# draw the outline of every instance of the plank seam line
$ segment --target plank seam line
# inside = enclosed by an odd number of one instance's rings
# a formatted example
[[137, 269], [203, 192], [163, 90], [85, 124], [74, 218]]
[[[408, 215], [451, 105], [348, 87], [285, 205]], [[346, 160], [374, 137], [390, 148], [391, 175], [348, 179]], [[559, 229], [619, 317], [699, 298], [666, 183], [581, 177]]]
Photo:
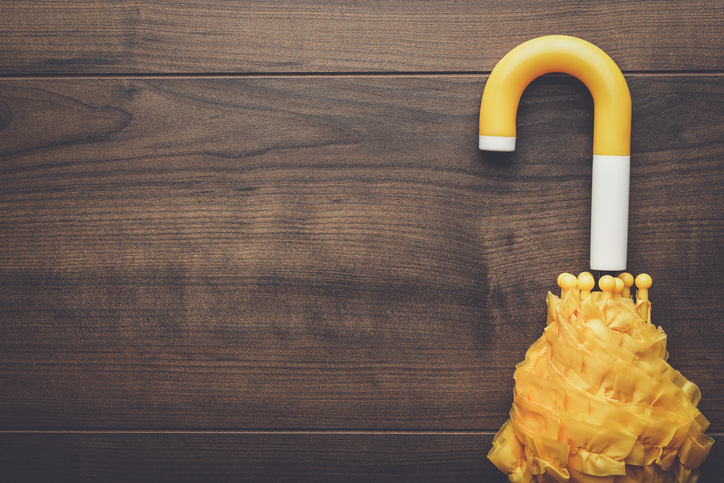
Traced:
[[253, 430], [235, 429], [132, 429], [19, 429], [17, 430], [0, 430], [0, 434], [8, 435], [13, 434], [184, 434], [253, 435], [327, 435], [338, 434], [361, 435], [494, 435], [497, 431], [477, 430], [311, 430], [279, 429], [259, 429]]
[[[62, 429], [60, 430], [0, 430], [0, 434], [6, 435], [21, 434], [151, 434], [204, 434], [227, 435], [454, 435], [491, 436], [495, 435], [497, 431], [455, 430], [280, 430], [212, 430], [208, 429], [186, 430], [152, 430], [130, 429]], [[723, 438], [724, 433], [714, 433], [708, 435], [714, 438]]]
[[[102, 79], [107, 78], [130, 79], [158, 79], [209, 78], [214, 79], [235, 78], [316, 78], [373, 77], [408, 77], [423, 76], [434, 77], [457, 76], [488, 76], [491, 71], [411, 71], [407, 72], [362, 71], [358, 72], [310, 72], [288, 73], [263, 72], [257, 73], [212, 72], [208, 73], [181, 72], [177, 73], [71, 73], [61, 74], [51, 73], [29, 74], [0, 74], [0, 79], [16, 80], [69, 79]], [[670, 70], [666, 71], [646, 70], [624, 70], [622, 74], [633, 76], [679, 76], [698, 77], [719, 76], [724, 75], [724, 70], [709, 70], [705, 71], [689, 70]], [[559, 74], [548, 74], [554, 76]]]

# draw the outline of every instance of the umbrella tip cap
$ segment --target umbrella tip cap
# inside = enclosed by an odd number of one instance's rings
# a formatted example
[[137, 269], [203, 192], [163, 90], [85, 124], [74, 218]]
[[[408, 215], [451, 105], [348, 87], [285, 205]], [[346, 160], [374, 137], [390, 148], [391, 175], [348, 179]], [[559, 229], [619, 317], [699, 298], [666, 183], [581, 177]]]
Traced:
[[630, 288], [634, 285], [634, 279], [633, 275], [627, 272], [623, 272], [618, 275], [618, 278], [622, 280], [624, 285], [624, 290], [623, 288], [622, 296], [626, 298], [630, 298], [631, 292]]
[[602, 292], [606, 292], [610, 293], [613, 292], [616, 285], [615, 281], [613, 277], [609, 275], [605, 275], [599, 279], [599, 287]]
[[614, 277], [615, 286], [613, 291], [614, 299], [615, 300], [619, 300], [621, 297], [623, 293], [625, 288], [624, 281], [618, 277]]
[[630, 288], [634, 283], [634, 279], [633, 275], [627, 272], [624, 272], [620, 274], [619, 273], [618, 278], [622, 280], [626, 288]]
[[589, 291], [593, 289], [595, 285], [595, 280], [593, 276], [590, 272], [582, 272], [577, 278], [579, 288], [583, 290], [589, 290]]
[[643, 289], [649, 289], [652, 285], [652, 279], [650, 275], [644, 273], [638, 275], [635, 280], [636, 287], [640, 290]]
[[564, 290], [570, 290], [576, 287], [577, 283], [577, 278], [573, 275], [569, 273], [563, 273], [558, 276], [557, 282], [560, 288]]
[[558, 284], [561, 289], [561, 299], [565, 298], [570, 291], [576, 287], [577, 283], [577, 277], [569, 273], [562, 273], [557, 280]]
[[[637, 293], [637, 299], [643, 301], [649, 301], [649, 294], [648, 290], [652, 284], [652, 279], [649, 275], [644, 273], [637, 276], [635, 280], [636, 287], [638, 288]], [[648, 320], [650, 315], [646, 309], [643, 310], [647, 311], [641, 314], [643, 320]]]
[[580, 295], [581, 301], [585, 301], [590, 295], [592, 290], [595, 286], [595, 279], [590, 272], [583, 272], [579, 274], [577, 281], [580, 291]]

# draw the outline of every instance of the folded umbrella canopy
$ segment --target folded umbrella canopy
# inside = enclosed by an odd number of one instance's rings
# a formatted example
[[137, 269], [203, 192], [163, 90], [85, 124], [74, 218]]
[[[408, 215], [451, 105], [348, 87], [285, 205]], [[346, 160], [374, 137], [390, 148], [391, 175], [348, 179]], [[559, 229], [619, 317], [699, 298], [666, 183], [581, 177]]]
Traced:
[[[514, 370], [515, 387], [510, 417], [495, 437], [488, 458], [514, 482], [650, 483], [693, 483], [699, 480], [698, 466], [704, 461], [714, 441], [704, 433], [709, 423], [697, 408], [701, 395], [698, 388], [667, 363], [666, 333], [651, 323], [648, 291], [653, 281], [644, 273], [635, 278], [637, 294], [635, 302], [629, 293], [635, 279], [626, 272], [615, 278], [605, 274], [599, 281], [600, 291], [593, 291], [595, 283], [592, 273], [584, 272], [577, 277], [564, 272], [558, 279], [561, 297], [548, 293], [547, 327]], [[592, 178], [591, 269], [616, 272], [626, 268], [631, 113], [630, 93], [620, 69], [602, 50], [583, 40], [565, 36], [546, 36], [524, 43], [505, 56], [492, 71], [483, 94], [480, 117], [480, 149], [512, 152], [515, 147], [515, 120], [518, 103], [525, 87], [535, 78], [551, 71], [576, 75], [590, 89], [594, 102], [594, 149]]]

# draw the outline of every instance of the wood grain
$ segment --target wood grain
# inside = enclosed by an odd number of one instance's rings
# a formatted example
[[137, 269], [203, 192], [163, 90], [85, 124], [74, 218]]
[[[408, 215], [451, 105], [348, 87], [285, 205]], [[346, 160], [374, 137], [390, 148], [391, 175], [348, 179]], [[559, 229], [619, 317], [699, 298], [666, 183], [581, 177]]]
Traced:
[[[0, 433], [0, 464], [6, 477], [15, 482], [37, 481], [112, 482], [153, 482], [232, 481], [236, 482], [287, 481], [465, 482], [480, 482], [502, 483], [509, 481], [485, 456], [491, 446], [492, 434], [480, 433], [408, 433], [270, 432], [249, 433], [229, 432], [104, 432], [27, 433]], [[702, 481], [712, 481], [723, 469], [724, 452], [721, 445], [714, 445], [710, 456], [700, 469]]]
[[475, 481], [502, 482], [508, 480], [485, 457], [493, 436], [489, 434], [352, 433], [205, 433], [121, 433], [43, 433], [0, 434], [0, 463], [6, 476], [17, 482], [29, 481], [180, 482], [205, 481], [291, 481], [298, 482], [337, 481], [422, 482]]
[[[0, 427], [6, 429], [151, 428], [248, 429], [366, 429], [497, 430], [510, 410], [513, 366], [542, 331], [545, 315], [544, 297], [560, 271], [587, 268], [592, 114], [591, 97], [579, 82], [564, 76], [547, 76], [528, 87], [519, 111], [519, 151], [506, 156], [477, 152], [477, 109], [485, 77], [448, 76], [158, 79], [7, 79], [0, 82], [0, 381]], [[671, 362], [703, 389], [701, 408], [716, 432], [724, 429], [722, 330], [723, 157], [724, 83], [721, 76], [628, 76], [634, 102], [630, 269], [653, 274], [654, 320], [670, 334]]]
[[315, 0], [302, 2], [259, 0], [240, 2], [225, 0], [172, 2], [159, 0], [111, 1], [100, 3], [94, 0], [40, 1], [8, 0], [0, 8], [0, 74], [56, 74], [201, 73], [415, 72], [488, 72], [503, 55], [523, 41], [545, 34], [566, 34], [585, 38], [608, 52], [625, 71], [721, 71], [724, 64], [721, 35], [724, 30], [724, 15], [719, 3], [705, 0], [581, 2], [558, 0], [538, 0], [529, 2], [475, 1], [440, 1], [372, 2]]
[[654, 321], [669, 333], [670, 362], [703, 389], [702, 408], [717, 442], [702, 469], [702, 483], [724, 473], [724, 360], [722, 331], [724, 268], [724, 50], [724, 11], [716, 1], [564, 2], [560, 0], [459, 2], [419, 0], [403, 2], [224, 0], [5, 1], [0, 7], [0, 480], [22, 481], [508, 481], [484, 456], [511, 403], [513, 366], [543, 330], [546, 296], [559, 272], [587, 269], [592, 101], [582, 84], [565, 76], [547, 76], [528, 87], [519, 111], [519, 149], [511, 155], [478, 153], [476, 145], [478, 108], [486, 72], [518, 43], [545, 34], [572, 34], [598, 44], [626, 72], [634, 103], [629, 268], [653, 274]]

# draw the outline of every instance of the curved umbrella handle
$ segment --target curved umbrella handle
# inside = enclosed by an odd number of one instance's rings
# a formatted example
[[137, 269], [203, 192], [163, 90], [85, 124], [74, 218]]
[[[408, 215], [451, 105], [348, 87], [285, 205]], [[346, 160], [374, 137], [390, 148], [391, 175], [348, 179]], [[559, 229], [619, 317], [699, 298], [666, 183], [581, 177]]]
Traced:
[[526, 86], [534, 79], [546, 73], [559, 72], [570, 74], [581, 80], [591, 92], [594, 102], [594, 112], [591, 243], [590, 267], [595, 270], [624, 270], [626, 266], [630, 156], [631, 118], [631, 100], [628, 86], [619, 68], [607, 54], [589, 42], [569, 36], [544, 36], [521, 44], [503, 57], [493, 70], [486, 84], [482, 98], [480, 117], [479, 146], [481, 150], [498, 151], [514, 151], [516, 141], [516, 117], [519, 101]]

